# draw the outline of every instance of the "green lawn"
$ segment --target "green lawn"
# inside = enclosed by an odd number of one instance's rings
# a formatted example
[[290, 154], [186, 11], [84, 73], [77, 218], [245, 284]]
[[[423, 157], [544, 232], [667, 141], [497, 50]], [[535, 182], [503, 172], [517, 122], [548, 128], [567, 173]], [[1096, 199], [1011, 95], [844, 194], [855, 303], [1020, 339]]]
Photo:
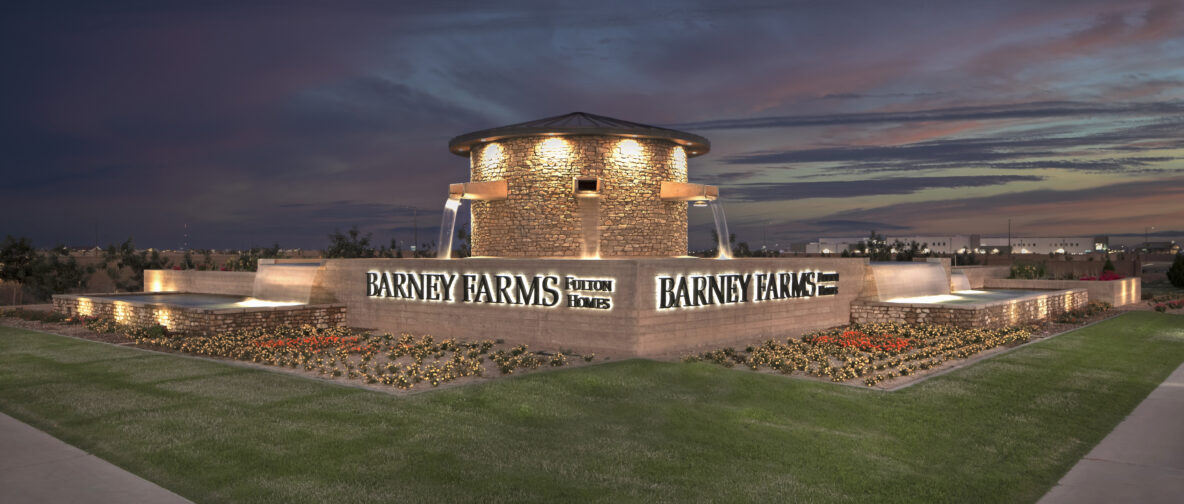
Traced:
[[1034, 502], [1184, 360], [1184, 316], [1136, 312], [993, 358], [898, 392], [887, 393], [698, 364], [664, 363], [636, 360], [545, 373], [402, 397], [338, 386], [292, 376], [0, 327], [0, 410], [198, 502], [637, 501], [653, 502], [790, 501], [829, 502]]

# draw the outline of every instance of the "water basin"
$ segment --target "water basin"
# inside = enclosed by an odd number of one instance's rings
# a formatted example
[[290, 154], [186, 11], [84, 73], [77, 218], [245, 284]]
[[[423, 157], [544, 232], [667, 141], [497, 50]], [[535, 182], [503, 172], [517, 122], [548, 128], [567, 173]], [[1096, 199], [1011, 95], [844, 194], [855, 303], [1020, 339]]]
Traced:
[[906, 304], [969, 305], [982, 304], [1008, 300], [1015, 300], [1040, 296], [1048, 293], [1048, 291], [1020, 290], [962, 290], [944, 294], [919, 296], [899, 297], [885, 300], [884, 302]]
[[121, 294], [93, 296], [97, 300], [121, 301], [131, 303], [160, 304], [184, 308], [192, 308], [213, 310], [224, 309], [262, 307], [293, 306], [304, 304], [297, 302], [271, 301], [257, 299], [252, 297], [228, 295], [192, 293], [156, 293], [130, 294]]

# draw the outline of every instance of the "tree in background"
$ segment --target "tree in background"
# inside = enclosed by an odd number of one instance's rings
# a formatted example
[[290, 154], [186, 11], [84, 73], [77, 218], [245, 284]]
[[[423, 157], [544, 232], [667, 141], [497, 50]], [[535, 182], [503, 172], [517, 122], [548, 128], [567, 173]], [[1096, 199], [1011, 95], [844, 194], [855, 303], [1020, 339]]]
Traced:
[[34, 301], [44, 301], [50, 299], [51, 295], [82, 287], [88, 274], [93, 272], [95, 268], [84, 268], [79, 266], [66, 247], [59, 246], [43, 253], [33, 248], [31, 240], [27, 238], [16, 238], [9, 235], [0, 246], [0, 279], [18, 284], [12, 303], [25, 302], [14, 298], [20, 293], [23, 298], [23, 291], [27, 289]]
[[355, 225], [344, 234], [337, 230], [328, 236], [330, 241], [329, 246], [324, 250], [324, 258], [359, 258], [374, 257], [377, 251], [370, 245], [371, 235], [369, 232], [364, 236], [360, 236], [360, 232]]
[[[107, 274], [117, 290], [138, 291], [143, 288], [144, 269], [166, 269], [170, 267], [171, 260], [162, 257], [158, 251], [151, 249], [138, 252], [131, 237], [120, 245], [109, 245], [104, 253]], [[123, 280], [122, 272], [126, 270], [130, 273], [128, 280]]]
[[929, 255], [925, 250], [928, 245], [912, 241], [907, 244], [898, 240], [892, 244], [891, 250], [896, 250], [895, 261], [906, 262], [911, 262], [916, 257], [921, 257]]
[[454, 252], [453, 257], [458, 258], [463, 258], [471, 256], [471, 232], [467, 231], [467, 226], [462, 226], [457, 229], [456, 236], [459, 246], [459, 248]]
[[1103, 272], [1113, 272], [1115, 271], [1115, 267], [1111, 261], [1109, 257], [1107, 257], [1102, 269]]
[[35, 281], [30, 284], [33, 293], [38, 299], [47, 300], [55, 293], [63, 293], [69, 290], [83, 287], [87, 277], [96, 270], [92, 267], [84, 268], [78, 265], [76, 259], [70, 256], [69, 248], [63, 246], [59, 246], [45, 253], [34, 271]]
[[0, 247], [0, 279], [23, 283], [31, 276], [39, 255], [33, 247], [30, 238], [18, 238], [8, 235]]
[[1177, 254], [1172, 265], [1167, 272], [1167, 277], [1173, 286], [1180, 288], [1184, 288], [1184, 254]]
[[884, 262], [893, 260], [893, 246], [888, 243], [885, 236], [881, 235], [872, 230], [868, 238], [864, 239], [861, 243], [862, 250], [857, 251], [870, 258], [871, 261]]
[[272, 248], [261, 248], [253, 247], [247, 250], [241, 252], [235, 257], [228, 259], [225, 265], [224, 269], [230, 271], [257, 271], [259, 259], [280, 259], [285, 257], [278, 243], [274, 243]]
[[376, 253], [378, 258], [403, 258], [403, 253], [400, 246], [398, 245], [397, 240], [392, 238], [389, 247], [385, 246], [380, 246]]
[[954, 264], [958, 266], [966, 266], [978, 264], [978, 258], [976, 253], [971, 249], [966, 252], [954, 255], [955, 262]]
[[186, 250], [179, 265], [180, 269], [196, 269], [196, 265], [193, 260], [192, 251]]

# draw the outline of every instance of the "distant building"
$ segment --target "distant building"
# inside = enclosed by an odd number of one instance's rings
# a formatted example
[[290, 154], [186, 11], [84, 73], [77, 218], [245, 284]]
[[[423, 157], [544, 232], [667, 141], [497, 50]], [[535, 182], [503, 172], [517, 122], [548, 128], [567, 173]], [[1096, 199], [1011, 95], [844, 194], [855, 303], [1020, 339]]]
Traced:
[[[1025, 236], [1012, 236], [1010, 240], [1011, 254], [1084, 254], [1098, 252], [1104, 252], [1109, 250], [1109, 240], [1107, 236], [1038, 237]], [[981, 248], [987, 253], [1006, 253], [1009, 239], [1005, 237], [990, 237], [982, 239]]]

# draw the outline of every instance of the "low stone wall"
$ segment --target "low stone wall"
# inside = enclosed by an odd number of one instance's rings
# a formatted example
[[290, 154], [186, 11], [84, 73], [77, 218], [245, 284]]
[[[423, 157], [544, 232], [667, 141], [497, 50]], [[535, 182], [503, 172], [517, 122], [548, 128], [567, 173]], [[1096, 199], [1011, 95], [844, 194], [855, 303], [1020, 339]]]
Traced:
[[951, 325], [968, 328], [975, 327], [1004, 327], [1032, 321], [1044, 320], [1087, 304], [1090, 297], [1085, 289], [1063, 290], [1018, 299], [971, 305], [916, 304], [871, 302], [857, 302], [851, 305], [851, 322], [859, 323], [894, 322], [898, 323]]
[[162, 325], [172, 331], [186, 334], [207, 336], [235, 330], [261, 327], [310, 325], [321, 328], [340, 326], [345, 321], [346, 309], [345, 305], [309, 305], [220, 309], [185, 308], [161, 303], [117, 302], [107, 299], [100, 295], [54, 295], [53, 300], [54, 310], [68, 316], [95, 316], [112, 318], [121, 323], [139, 327]]
[[1005, 278], [1010, 274], [1010, 270], [1009, 266], [959, 266], [953, 268], [953, 272], [959, 272], [965, 275], [969, 282], [972, 289], [981, 289], [985, 287], [985, 281], [988, 279], [998, 279]]
[[212, 293], [232, 295], [251, 296], [254, 290], [255, 272], [204, 271], [192, 270], [144, 270], [144, 292], [171, 292]]
[[[806, 331], [846, 324], [850, 320], [849, 305], [862, 294], [867, 266], [867, 258], [752, 258], [721, 260], [685, 258], [612, 260], [471, 258], [462, 260], [412, 259], [332, 259], [325, 262], [324, 290], [349, 307], [347, 325], [397, 333], [430, 334], [435, 337], [471, 340], [500, 338], [541, 348], [563, 348], [614, 355], [661, 355], [794, 336]], [[757, 281], [753, 279], [746, 289], [747, 302], [668, 308], [660, 307], [661, 280], [688, 276], [755, 275], [762, 272], [806, 272], [837, 273], [837, 291], [830, 295], [763, 301], [756, 300]], [[553, 275], [562, 280], [555, 286], [562, 302], [555, 306], [532, 306], [509, 302], [465, 302], [464, 275], [536, 278]], [[370, 273], [429, 274], [456, 279], [444, 289], [452, 298], [431, 300], [370, 295], [367, 284]], [[612, 281], [611, 289], [604, 291], [568, 287], [567, 278]], [[604, 298], [611, 303], [607, 309], [570, 306], [569, 297]]]
[[1105, 281], [1059, 280], [1030, 280], [1022, 279], [992, 278], [986, 279], [984, 287], [991, 289], [1037, 289], [1048, 290], [1071, 289], [1086, 289], [1089, 294], [1089, 300], [1105, 302], [1115, 306], [1137, 303], [1141, 301], [1141, 278], [1133, 277], [1119, 280]]

